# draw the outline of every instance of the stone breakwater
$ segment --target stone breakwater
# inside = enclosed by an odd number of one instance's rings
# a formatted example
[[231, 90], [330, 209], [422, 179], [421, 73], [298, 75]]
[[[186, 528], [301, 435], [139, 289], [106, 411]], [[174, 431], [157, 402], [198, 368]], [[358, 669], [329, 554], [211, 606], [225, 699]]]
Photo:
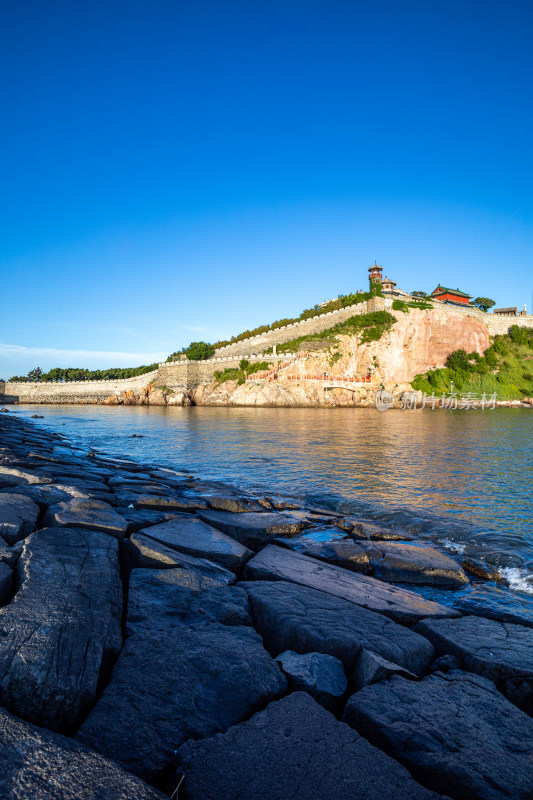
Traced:
[[401, 530], [275, 495], [255, 496], [219, 482], [206, 481], [189, 473], [134, 463], [73, 447], [63, 438], [2, 414], [0, 426], [0, 787], [5, 800], [155, 799], [171, 795], [188, 800], [299, 800], [340, 799], [397, 800], [530, 798], [533, 794], [533, 628], [515, 621], [462, 613], [414, 593], [415, 586], [434, 586], [450, 592], [476, 581], [498, 579], [479, 564], [459, 562]]

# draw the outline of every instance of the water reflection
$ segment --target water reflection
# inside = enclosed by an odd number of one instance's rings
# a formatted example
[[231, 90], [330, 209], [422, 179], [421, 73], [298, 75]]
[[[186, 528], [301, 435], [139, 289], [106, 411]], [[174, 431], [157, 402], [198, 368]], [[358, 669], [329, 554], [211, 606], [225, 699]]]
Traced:
[[[144, 461], [189, 469], [199, 474], [269, 491], [275, 491], [337, 503], [344, 510], [388, 518], [426, 537], [435, 537], [456, 552], [482, 553], [494, 564], [533, 572], [533, 542], [530, 506], [532, 470], [530, 451], [531, 411], [501, 408], [494, 411], [420, 411], [379, 413], [373, 409], [195, 408], [39, 406], [45, 418], [34, 422], [65, 433], [77, 444]], [[14, 411], [30, 417], [35, 411], [35, 406], [19, 407]], [[131, 438], [134, 433], [144, 438]]]

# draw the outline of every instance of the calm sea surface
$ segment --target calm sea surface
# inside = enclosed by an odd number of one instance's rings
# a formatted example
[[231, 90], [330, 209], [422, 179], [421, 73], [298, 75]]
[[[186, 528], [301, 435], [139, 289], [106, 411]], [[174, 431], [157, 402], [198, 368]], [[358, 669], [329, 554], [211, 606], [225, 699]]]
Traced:
[[220, 479], [248, 488], [281, 493], [326, 504], [341, 510], [387, 520], [437, 542], [451, 552], [478, 557], [502, 570], [510, 587], [526, 601], [533, 599], [532, 446], [533, 411], [518, 409], [451, 411], [377, 411], [373, 409], [189, 408], [63, 406], [18, 406], [9, 410], [22, 416], [43, 415], [35, 424], [67, 435], [74, 444], [143, 462], [187, 469], [200, 476]]

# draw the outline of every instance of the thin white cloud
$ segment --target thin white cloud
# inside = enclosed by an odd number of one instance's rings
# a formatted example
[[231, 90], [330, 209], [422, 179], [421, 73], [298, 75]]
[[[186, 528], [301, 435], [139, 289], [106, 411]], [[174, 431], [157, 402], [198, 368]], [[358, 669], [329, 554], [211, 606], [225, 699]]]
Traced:
[[9, 358], [24, 358], [28, 357], [55, 358], [59, 361], [72, 360], [91, 359], [115, 360], [119, 362], [131, 362], [137, 365], [144, 363], [152, 363], [164, 360], [168, 354], [162, 351], [143, 353], [129, 353], [118, 351], [108, 351], [73, 349], [65, 349], [38, 347], [30, 347], [0, 343], [0, 355]]

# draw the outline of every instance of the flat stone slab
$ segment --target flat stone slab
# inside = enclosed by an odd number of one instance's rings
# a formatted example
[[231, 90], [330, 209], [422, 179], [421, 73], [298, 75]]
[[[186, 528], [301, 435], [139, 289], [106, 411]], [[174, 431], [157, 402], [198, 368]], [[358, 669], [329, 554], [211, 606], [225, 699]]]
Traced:
[[533, 717], [533, 629], [517, 624], [505, 623], [473, 616], [467, 616], [456, 620], [424, 621], [418, 624], [416, 630], [432, 642], [439, 656], [449, 654], [456, 657], [464, 670], [477, 673], [493, 681], [500, 690], [513, 702]]
[[17, 576], [20, 586], [11, 603], [0, 610], [0, 705], [25, 719], [53, 730], [69, 731], [75, 728], [94, 700], [100, 676], [121, 646], [122, 587], [118, 561], [118, 543], [111, 537], [95, 532], [66, 529], [46, 529], [33, 534], [25, 540], [22, 553], [17, 566]]
[[247, 560], [254, 554], [241, 544], [228, 536], [197, 518], [184, 518], [180, 517], [168, 522], [142, 529], [140, 533], [171, 548], [196, 557], [205, 558], [219, 563], [233, 571], [240, 571]]
[[246, 546], [252, 549], [272, 541], [276, 536], [286, 536], [297, 535], [302, 529], [303, 525], [301, 520], [283, 514], [267, 512], [256, 513], [252, 512], [244, 514], [219, 511], [204, 511], [199, 514], [204, 521], [231, 536]]
[[436, 800], [441, 797], [416, 783], [406, 770], [324, 709], [305, 693], [297, 692], [271, 704], [244, 723], [231, 727], [226, 733], [199, 741], [189, 741], [179, 749], [180, 771], [185, 775], [182, 786], [186, 800], [323, 800]]
[[168, 512], [148, 510], [147, 509], [139, 510], [132, 508], [126, 508], [120, 507], [117, 512], [128, 522], [127, 535], [137, 532], [148, 527], [172, 520], [179, 515], [178, 512]]
[[252, 581], [240, 584], [248, 593], [255, 625], [269, 651], [275, 655], [286, 650], [293, 650], [300, 653], [313, 652], [327, 653], [341, 660], [348, 675], [353, 671], [362, 648], [367, 648], [417, 674], [424, 674], [434, 657], [434, 648], [427, 639], [381, 614], [365, 609], [341, 598], [310, 588], [287, 582]]
[[152, 495], [139, 495], [134, 503], [135, 508], [165, 511], [185, 511], [194, 512], [194, 511], [207, 508], [206, 502], [200, 498], [173, 497]]
[[25, 537], [34, 530], [40, 511], [38, 506], [26, 496], [15, 493], [0, 493], [0, 535], [10, 547], [17, 541]]
[[305, 691], [324, 707], [334, 712], [347, 689], [348, 682], [341, 662], [335, 657], [321, 653], [309, 653], [301, 654], [288, 650], [277, 656], [276, 660], [287, 677], [291, 689]]
[[129, 636], [145, 627], [149, 632], [159, 628], [165, 629], [175, 624], [192, 625], [215, 622], [230, 625], [252, 625], [247, 594], [242, 588], [228, 587], [223, 583], [193, 570], [181, 568], [169, 570], [133, 569], [130, 575], [126, 621], [126, 631]]
[[[17, 486], [16, 493], [29, 498], [42, 509], [46, 509], [48, 506], [62, 502], [67, 502], [74, 497], [82, 497], [89, 498], [89, 494], [84, 492], [76, 487], [67, 487], [62, 485], [52, 484], [43, 485], [37, 484], [38, 485]], [[13, 490], [5, 489], [0, 491], [0, 494]]]
[[387, 679], [393, 675], [397, 674], [415, 680], [417, 676], [395, 663], [391, 662], [374, 652], [363, 648], [359, 656], [357, 664], [352, 676], [353, 689], [359, 690], [368, 685]]
[[441, 618], [459, 616], [458, 612], [437, 603], [427, 600], [411, 591], [390, 585], [371, 577], [354, 573], [342, 568], [322, 562], [304, 555], [272, 545], [265, 548], [247, 563], [244, 574], [245, 579], [268, 580], [284, 580], [307, 586], [344, 599], [356, 605], [384, 614], [399, 622], [406, 624], [413, 624], [426, 617]]
[[210, 509], [236, 513], [264, 512], [265, 508], [262, 505], [253, 499], [241, 497], [217, 495], [211, 495], [206, 497], [207, 504]]
[[0, 487], [15, 487], [19, 485], [44, 484], [53, 482], [49, 477], [34, 470], [31, 471], [0, 465]]
[[170, 625], [163, 633], [160, 627], [151, 632], [144, 628], [127, 639], [114, 668], [110, 682], [77, 734], [78, 739], [132, 772], [152, 782], [176, 762], [175, 750], [189, 738], [202, 738], [225, 730], [242, 720], [286, 690], [287, 682], [277, 665], [266, 652], [257, 633], [248, 627], [213, 624], [191, 629], [181, 625]]
[[50, 506], [44, 517], [44, 524], [51, 527], [71, 527], [87, 529], [109, 534], [119, 539], [123, 538], [127, 532], [128, 524], [124, 517], [117, 513], [107, 504], [98, 500], [74, 499], [70, 501]]
[[232, 584], [235, 580], [235, 574], [221, 565], [207, 559], [194, 557], [171, 548], [141, 533], [136, 533], [131, 536], [128, 544], [133, 562], [137, 567], [144, 568], [174, 569], [179, 567], [197, 572], [223, 584]]
[[374, 576], [384, 581], [459, 587], [469, 583], [468, 577], [458, 562], [434, 548], [426, 545], [420, 546], [401, 542], [390, 541], [386, 542], [373, 542], [365, 547], [371, 563]]
[[416, 683], [396, 676], [386, 681], [369, 686], [354, 694], [346, 706], [344, 719], [370, 741], [404, 764], [415, 778], [428, 787], [447, 793], [458, 800], [524, 800], [533, 796], [533, 720], [513, 705], [499, 693], [491, 682], [479, 676], [458, 671], [450, 671], [445, 675], [437, 673]]
[[3, 800], [82, 800], [162, 800], [167, 797], [110, 761], [74, 740], [32, 725], [19, 719], [0, 708], [0, 795]]
[[[331, 529], [314, 529], [308, 533], [294, 538], [282, 538], [276, 539], [276, 543], [295, 551], [336, 565], [355, 572], [368, 573], [371, 567], [371, 560], [368, 552], [364, 547], [350, 539], [337, 528]], [[328, 533], [332, 533], [332, 539], [328, 541], [326, 537]]]

